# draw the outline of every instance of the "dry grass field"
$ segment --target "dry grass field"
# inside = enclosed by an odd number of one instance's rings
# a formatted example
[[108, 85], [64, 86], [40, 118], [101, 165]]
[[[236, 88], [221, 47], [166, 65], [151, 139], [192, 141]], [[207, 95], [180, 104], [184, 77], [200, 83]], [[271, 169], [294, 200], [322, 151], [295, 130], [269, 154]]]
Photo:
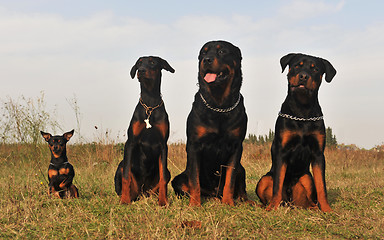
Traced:
[[[0, 145], [0, 239], [195, 239], [352, 239], [356, 238], [369, 239], [384, 239], [384, 152], [362, 150], [326, 149], [327, 170], [326, 177], [330, 203], [334, 212], [326, 214], [316, 211], [285, 207], [280, 207], [277, 211], [267, 212], [262, 208], [243, 203], [239, 203], [234, 207], [224, 205], [213, 199], [204, 200], [201, 207], [188, 207], [188, 199], [177, 199], [169, 183], [168, 195], [170, 203], [168, 207], [158, 207], [156, 196], [144, 197], [130, 205], [120, 205], [119, 200], [114, 191], [113, 180], [114, 172], [118, 163], [122, 158], [122, 145], [102, 144], [95, 143], [83, 145], [77, 144], [68, 146], [69, 161], [74, 165], [76, 173], [75, 182], [80, 192], [80, 199], [58, 199], [47, 196], [47, 170], [50, 158], [50, 154], [46, 145], [6, 144]], [[245, 144], [242, 161], [247, 173], [247, 190], [249, 198], [259, 203], [254, 190], [258, 180], [271, 167], [269, 145]], [[169, 148], [168, 166], [173, 177], [184, 169], [186, 160], [185, 144], [172, 144]]]

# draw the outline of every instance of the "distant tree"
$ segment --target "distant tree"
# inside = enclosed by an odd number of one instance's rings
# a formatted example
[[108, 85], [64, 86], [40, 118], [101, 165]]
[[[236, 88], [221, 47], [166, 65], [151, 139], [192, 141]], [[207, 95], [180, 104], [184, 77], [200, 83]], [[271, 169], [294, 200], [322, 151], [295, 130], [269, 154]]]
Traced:
[[274, 138], [275, 134], [274, 133], [271, 129], [269, 129], [268, 140], [268, 142], [272, 142]]
[[332, 129], [331, 127], [327, 127], [326, 130], [326, 146], [329, 147], [337, 147], [338, 143], [337, 144], [336, 136], [332, 134]]
[[[274, 139], [275, 135], [274, 130], [273, 132], [270, 128], [268, 135], [261, 135], [249, 134], [247, 138], [244, 141], [244, 142], [249, 143], [253, 143], [258, 145], [262, 145], [266, 143], [272, 143]], [[336, 137], [332, 132], [332, 128], [331, 127], [327, 127], [326, 130], [326, 146], [329, 147], [337, 147], [338, 145]]]
[[248, 137], [243, 141], [245, 142], [252, 143], [256, 143], [257, 141], [257, 136], [254, 134], [249, 134]]
[[262, 145], [265, 143], [264, 137], [261, 135], [259, 137], [259, 144]]
[[249, 134], [247, 138], [244, 141], [244, 142], [257, 144], [258, 145], [262, 145], [266, 143], [272, 143], [272, 142], [274, 138], [274, 133], [270, 128], [268, 135], [258, 135], [258, 136], [254, 134]]

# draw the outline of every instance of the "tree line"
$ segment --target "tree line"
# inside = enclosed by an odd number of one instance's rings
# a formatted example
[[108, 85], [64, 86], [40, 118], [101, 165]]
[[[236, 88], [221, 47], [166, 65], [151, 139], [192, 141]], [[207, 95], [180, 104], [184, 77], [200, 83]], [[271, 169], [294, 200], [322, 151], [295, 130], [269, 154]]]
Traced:
[[[270, 129], [268, 133], [268, 134], [263, 135], [249, 134], [247, 138], [244, 141], [244, 142], [249, 143], [260, 145], [269, 144], [267, 143], [272, 143], [275, 136], [275, 132]], [[326, 146], [329, 147], [337, 147], [338, 143], [337, 142], [336, 136], [333, 134], [332, 129], [331, 127], [327, 127], [326, 130]]]

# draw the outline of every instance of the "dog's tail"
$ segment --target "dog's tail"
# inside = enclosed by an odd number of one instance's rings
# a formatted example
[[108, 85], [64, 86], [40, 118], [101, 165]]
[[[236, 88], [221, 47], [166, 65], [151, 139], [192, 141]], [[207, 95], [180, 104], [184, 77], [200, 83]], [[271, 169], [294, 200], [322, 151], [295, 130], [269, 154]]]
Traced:
[[121, 196], [122, 188], [122, 179], [123, 165], [123, 161], [121, 161], [118, 166], [116, 171], [114, 179], [115, 185], [115, 191], [117, 194], [117, 195]]

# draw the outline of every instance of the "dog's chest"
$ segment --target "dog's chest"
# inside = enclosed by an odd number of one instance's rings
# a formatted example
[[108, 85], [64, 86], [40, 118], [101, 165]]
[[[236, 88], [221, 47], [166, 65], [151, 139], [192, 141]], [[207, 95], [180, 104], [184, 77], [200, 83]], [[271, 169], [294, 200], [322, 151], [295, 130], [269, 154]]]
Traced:
[[286, 129], [282, 131], [281, 130], [280, 134], [280, 143], [284, 151], [304, 151], [304, 149], [308, 149], [313, 152], [316, 152], [322, 149], [325, 139], [325, 134], [318, 130], [309, 131], [293, 130]]
[[228, 134], [211, 134], [205, 137], [200, 143], [200, 147], [202, 156], [209, 161], [213, 161], [219, 163], [226, 162], [235, 152], [237, 148], [241, 147], [238, 140], [233, 138]]

